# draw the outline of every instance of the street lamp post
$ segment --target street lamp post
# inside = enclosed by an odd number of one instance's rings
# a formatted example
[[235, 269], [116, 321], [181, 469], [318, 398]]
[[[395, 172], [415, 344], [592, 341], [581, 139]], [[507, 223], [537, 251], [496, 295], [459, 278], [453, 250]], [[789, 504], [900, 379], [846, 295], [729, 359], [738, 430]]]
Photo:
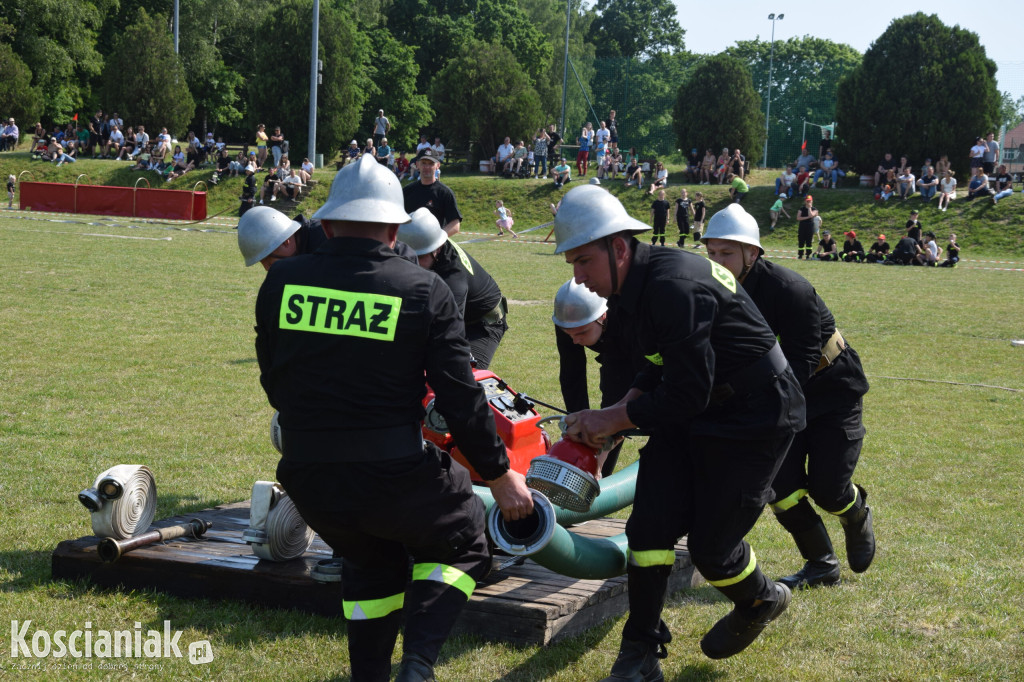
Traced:
[[763, 167], [767, 168], [768, 141], [771, 93], [774, 49], [774, 34], [775, 20], [784, 20], [784, 14], [778, 14], [770, 13], [767, 18], [772, 22], [771, 44], [770, 53], [770, 61], [768, 81], [766, 112], [765, 138], [763, 160]]

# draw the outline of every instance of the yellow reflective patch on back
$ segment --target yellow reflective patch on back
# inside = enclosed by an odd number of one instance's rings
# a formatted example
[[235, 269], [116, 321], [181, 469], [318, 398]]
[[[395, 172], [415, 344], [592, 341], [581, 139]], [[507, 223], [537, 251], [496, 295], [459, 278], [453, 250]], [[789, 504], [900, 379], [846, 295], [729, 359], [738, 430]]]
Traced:
[[468, 256], [461, 247], [449, 239], [449, 240], [459, 257], [463, 265], [470, 275], [474, 275], [473, 268]]
[[735, 278], [729, 270], [717, 263], [709, 260], [709, 264], [711, 265], [713, 277], [729, 290], [735, 294], [737, 290], [737, 284]]
[[359, 292], [350, 292], [318, 287], [294, 285], [286, 285], [282, 297], [279, 318], [279, 329], [360, 337], [393, 342], [402, 301], [399, 297]]
[[654, 354], [650, 355], [643, 356], [654, 365], [663, 366], [663, 359], [659, 352]]

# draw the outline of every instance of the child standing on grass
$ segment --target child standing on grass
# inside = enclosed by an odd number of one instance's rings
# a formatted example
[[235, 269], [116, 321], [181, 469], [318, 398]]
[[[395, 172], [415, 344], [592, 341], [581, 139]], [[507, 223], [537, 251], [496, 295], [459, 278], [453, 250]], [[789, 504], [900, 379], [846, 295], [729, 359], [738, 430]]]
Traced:
[[666, 195], [664, 190], [658, 190], [657, 200], [653, 201], [651, 205], [651, 217], [654, 231], [652, 238], [652, 246], [657, 244], [660, 240], [660, 246], [665, 246], [665, 235], [670, 205], [665, 199]]
[[498, 216], [498, 220], [496, 220], [496, 224], [499, 230], [499, 236], [503, 235], [505, 230], [512, 234], [513, 238], [518, 238], [518, 234], [511, 229], [514, 222], [511, 216], [511, 210], [504, 207], [502, 200], [496, 200], [496, 209], [493, 213]]
[[769, 210], [771, 222], [769, 228], [769, 232], [773, 232], [776, 227], [780, 212], [785, 215], [787, 219], [791, 217], [789, 215], [784, 208], [784, 199], [788, 197], [784, 194], [778, 195], [775, 202]]
[[703, 224], [706, 213], [706, 206], [702, 192], [695, 192], [695, 201], [692, 205], [694, 220], [694, 241], [693, 248], [698, 250], [702, 246], [700, 242], [703, 229]]
[[7, 190], [9, 202], [8, 208], [12, 208], [15, 194], [16, 177], [12, 174], [10, 174], [7, 179]]
[[690, 218], [693, 212], [692, 203], [688, 196], [688, 192], [686, 188], [682, 188], [680, 197], [675, 200], [676, 208], [676, 218], [679, 234], [677, 245], [680, 248], [685, 248], [685, 240], [691, 231]]

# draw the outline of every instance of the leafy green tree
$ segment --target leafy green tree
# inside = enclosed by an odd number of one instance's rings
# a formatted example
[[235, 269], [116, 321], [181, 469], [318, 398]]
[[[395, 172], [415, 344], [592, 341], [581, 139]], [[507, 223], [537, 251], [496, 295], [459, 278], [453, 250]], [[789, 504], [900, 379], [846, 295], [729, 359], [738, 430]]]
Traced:
[[505, 136], [528, 141], [541, 120], [541, 110], [539, 97], [510, 50], [499, 44], [472, 40], [463, 47], [461, 54], [451, 61], [436, 77], [431, 92], [431, 98], [444, 139], [460, 142], [478, 141], [477, 154], [480, 158], [492, 157]]
[[189, 89], [196, 101], [196, 119], [191, 125], [202, 138], [207, 131], [221, 132], [221, 126], [227, 128], [242, 121], [245, 107], [244, 96], [245, 77], [234, 67], [226, 64], [221, 49], [225, 37], [234, 26], [240, 23], [251, 28], [251, 19], [245, 16], [238, 0], [194, 0], [181, 6], [180, 53]]
[[1000, 94], [1000, 108], [999, 119], [1008, 132], [1024, 121], [1024, 95], [1014, 101], [1011, 92], [1005, 91]]
[[[836, 92], [842, 77], [861, 64], [861, 53], [850, 46], [810, 36], [775, 42], [773, 60], [771, 41], [738, 41], [735, 46], [727, 49], [725, 53], [741, 59], [751, 71], [755, 91], [762, 96], [762, 109], [767, 110], [764, 98], [768, 95], [769, 64], [771, 60], [771, 98], [769, 129], [768, 167], [780, 167], [797, 156], [802, 145], [803, 120], [822, 125], [835, 121]], [[817, 142], [809, 141], [808, 146], [812, 154], [817, 154]]]
[[726, 54], [718, 54], [707, 59], [694, 68], [691, 76], [679, 89], [673, 116], [673, 123], [678, 148], [718, 149], [725, 147], [741, 149], [752, 166], [760, 160], [764, 138], [764, 115], [760, 107], [760, 98], [754, 90], [750, 72], [741, 60]]
[[32, 72], [8, 44], [0, 43], [0, 73], [5, 74], [0, 80], [0, 111], [3, 115], [15, 118], [22, 133], [31, 130], [30, 126], [38, 119], [42, 109], [42, 100], [38, 91], [31, 84]]
[[42, 96], [44, 117], [58, 122], [70, 120], [72, 112], [91, 102], [93, 80], [100, 74], [104, 60], [96, 48], [97, 32], [117, 0], [76, 0], [72, 2], [59, 2], [55, 0], [4, 0], [0, 5], [0, 18], [13, 26], [14, 31], [10, 42], [14, 51], [32, 69], [33, 85]]
[[862, 64], [841, 80], [837, 95], [837, 120], [840, 157], [852, 161], [858, 172], [872, 173], [885, 153], [904, 154], [914, 163], [948, 154], [958, 175], [966, 172], [968, 161], [967, 151], [976, 137], [996, 128], [999, 121], [999, 95], [995, 83], [996, 64], [988, 58], [975, 33], [956, 26], [945, 26], [937, 16], [918, 13], [894, 20], [864, 55]]
[[670, 0], [598, 0], [595, 9], [598, 16], [591, 28], [591, 40], [595, 44], [597, 57], [631, 57], [648, 58], [662, 53], [682, 51], [685, 47], [684, 32], [677, 19], [677, 6]]
[[[265, 123], [269, 129], [279, 125], [289, 142], [292, 156], [301, 159], [308, 147], [308, 123], [312, 0], [283, 0], [265, 18], [257, 35], [275, 36], [270, 47], [264, 46], [255, 76], [247, 82], [248, 122], [253, 129], [257, 123]], [[339, 3], [322, 3], [319, 24], [319, 58], [323, 61], [322, 82], [318, 87], [318, 105], [316, 150], [324, 152], [328, 158], [347, 144], [359, 127], [359, 118], [371, 86], [366, 63], [371, 59], [369, 39], [358, 30], [355, 22]]]
[[129, 25], [115, 41], [112, 53], [107, 58], [102, 77], [103, 100], [105, 107], [118, 111], [124, 119], [135, 125], [143, 124], [153, 132], [165, 126], [173, 135], [183, 135], [194, 114], [195, 104], [187, 86], [184, 69], [173, 49], [173, 37], [167, 30], [166, 18], [149, 14], [140, 7], [135, 23]]
[[433, 115], [427, 96], [416, 91], [416, 82], [420, 67], [415, 61], [413, 48], [400, 43], [385, 28], [369, 32], [372, 53], [374, 57], [367, 66], [369, 83], [365, 105], [359, 120], [361, 128], [359, 137], [364, 138], [371, 136], [373, 123], [378, 109], [384, 109], [393, 129], [388, 133], [390, 147], [401, 150], [414, 150], [419, 135], [430, 122]]

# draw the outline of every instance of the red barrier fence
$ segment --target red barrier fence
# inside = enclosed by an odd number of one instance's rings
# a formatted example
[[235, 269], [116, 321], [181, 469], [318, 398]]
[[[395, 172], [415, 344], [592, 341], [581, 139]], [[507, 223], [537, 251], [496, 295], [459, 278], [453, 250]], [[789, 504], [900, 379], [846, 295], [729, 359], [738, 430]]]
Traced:
[[43, 211], [183, 220], [204, 220], [207, 216], [206, 192], [161, 189], [117, 187], [25, 181], [20, 183], [20, 208]]

